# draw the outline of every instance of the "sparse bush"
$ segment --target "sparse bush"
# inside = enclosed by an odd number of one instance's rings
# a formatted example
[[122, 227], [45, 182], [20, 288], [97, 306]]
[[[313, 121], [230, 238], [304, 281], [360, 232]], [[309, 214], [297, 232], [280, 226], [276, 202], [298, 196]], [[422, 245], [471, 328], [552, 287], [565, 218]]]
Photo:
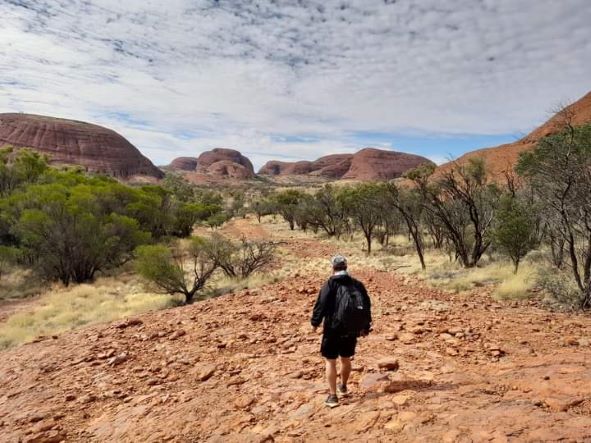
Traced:
[[536, 281], [537, 286], [551, 298], [551, 302], [568, 309], [578, 309], [581, 305], [581, 294], [578, 287], [574, 284], [573, 280], [568, 278], [564, 273], [560, 272], [554, 273], [544, 272], [539, 274], [537, 282]]
[[222, 213], [216, 213], [207, 218], [205, 222], [207, 226], [208, 226], [213, 230], [214, 230], [220, 227], [225, 223], [228, 221], [228, 217], [226, 214]]
[[510, 258], [514, 265], [514, 273], [517, 273], [520, 261], [536, 246], [537, 241], [536, 236], [536, 221], [533, 214], [533, 209], [531, 205], [527, 205], [516, 197], [508, 195], [502, 198], [498, 212], [494, 234], [495, 245], [506, 255]]
[[137, 258], [135, 262], [136, 271], [144, 278], [149, 281], [168, 294], [182, 294], [185, 298], [185, 303], [189, 304], [193, 302], [196, 294], [202, 289], [213, 274], [217, 267], [217, 263], [205, 252], [208, 250], [207, 241], [196, 236], [190, 239], [187, 248], [176, 245], [172, 248], [161, 245], [147, 245], [137, 248]]
[[275, 249], [275, 245], [268, 241], [249, 241], [244, 238], [237, 244], [221, 236], [215, 235], [207, 246], [207, 253], [212, 261], [229, 277], [236, 278], [247, 278], [252, 274], [263, 269], [273, 261]]
[[291, 230], [295, 230], [296, 221], [296, 217], [298, 213], [300, 203], [303, 198], [304, 194], [300, 191], [293, 189], [288, 189], [290, 190], [283, 191], [273, 196], [273, 206], [289, 225]]
[[263, 216], [272, 214], [275, 212], [274, 203], [270, 199], [266, 198], [262, 198], [254, 201], [251, 206], [252, 210], [256, 216], [259, 223], [260, 223]]

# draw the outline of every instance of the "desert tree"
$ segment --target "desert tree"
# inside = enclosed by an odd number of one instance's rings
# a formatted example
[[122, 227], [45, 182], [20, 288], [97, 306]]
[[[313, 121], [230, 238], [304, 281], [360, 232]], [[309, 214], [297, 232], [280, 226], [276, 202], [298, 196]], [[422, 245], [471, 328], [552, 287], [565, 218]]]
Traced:
[[171, 247], [161, 244], [140, 246], [136, 252], [135, 268], [138, 274], [166, 293], [171, 294], [180, 294], [184, 296], [186, 304], [191, 304], [199, 291], [203, 289], [217, 268], [215, 261], [206, 253], [207, 249], [206, 240], [198, 237], [194, 237], [188, 240], [188, 244], [184, 246], [177, 243]]
[[496, 215], [495, 226], [493, 233], [495, 245], [499, 250], [510, 258], [514, 266], [514, 273], [517, 273], [521, 260], [537, 245], [536, 228], [536, 220], [533, 206], [518, 198], [516, 194], [510, 193], [501, 198], [498, 210]]
[[527, 180], [534, 190], [540, 202], [551, 215], [552, 233], [563, 240], [573, 278], [581, 294], [580, 306], [586, 309], [591, 308], [591, 125], [575, 127], [566, 118], [562, 132], [541, 139], [534, 150], [521, 154], [516, 170]]
[[387, 192], [387, 201], [395, 210], [399, 212], [407, 227], [409, 233], [412, 239], [423, 270], [425, 270], [426, 266], [424, 256], [424, 244], [421, 221], [423, 210], [423, 206], [421, 203], [421, 197], [416, 189], [412, 189], [400, 188], [393, 183], [389, 183], [386, 188]]
[[298, 211], [299, 204], [303, 198], [304, 194], [300, 191], [293, 189], [287, 189], [289, 190], [282, 191], [274, 195], [273, 198], [274, 205], [276, 210], [284, 219], [288, 223], [291, 230], [294, 230], [296, 225], [296, 218]]
[[493, 183], [488, 183], [484, 159], [470, 159], [464, 164], [454, 163], [450, 169], [437, 178], [432, 178], [433, 167], [419, 167], [408, 175], [415, 183], [421, 194], [425, 208], [443, 227], [447, 238], [453, 246], [457, 258], [463, 266], [468, 268], [476, 265], [492, 243], [491, 231], [496, 207], [500, 196], [500, 189]]
[[261, 271], [271, 264], [274, 258], [275, 246], [272, 242], [263, 240], [248, 240], [244, 237], [237, 243], [230, 240], [219, 235], [215, 235], [207, 243], [205, 252], [215, 265], [221, 269], [228, 277], [235, 278], [246, 278], [256, 272]]
[[339, 199], [338, 192], [334, 186], [330, 185], [326, 185], [316, 192], [315, 197], [317, 208], [317, 217], [316, 222], [319, 227], [326, 232], [327, 236], [340, 238], [347, 224], [347, 212], [341, 199]]
[[111, 180], [72, 177], [67, 173], [54, 183], [33, 184], [14, 192], [8, 197], [0, 201], [0, 208], [12, 234], [15, 244], [39, 274], [49, 280], [60, 280], [65, 286], [72, 282], [81, 283], [93, 279], [97, 272], [116, 267], [129, 260], [134, 249], [140, 244], [147, 242], [151, 235], [141, 229], [138, 221], [126, 215], [108, 211], [103, 206], [104, 200], [97, 197], [104, 194], [101, 190], [106, 187], [116, 187], [125, 186]]
[[348, 187], [342, 189], [339, 196], [343, 205], [347, 210], [348, 215], [354, 225], [358, 227], [362, 232], [366, 242], [368, 256], [372, 251], [372, 242], [375, 233], [381, 222], [384, 208], [384, 188], [383, 184], [373, 183], [362, 183], [354, 186]]

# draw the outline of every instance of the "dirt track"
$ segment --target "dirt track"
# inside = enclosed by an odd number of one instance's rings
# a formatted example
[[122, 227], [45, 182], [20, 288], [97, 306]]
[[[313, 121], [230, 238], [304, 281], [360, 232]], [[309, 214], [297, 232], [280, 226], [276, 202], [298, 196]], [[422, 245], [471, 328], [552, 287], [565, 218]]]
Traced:
[[[532, 304], [498, 304], [485, 293], [456, 296], [425, 288], [420, 282], [365, 268], [355, 274], [366, 282], [374, 303], [375, 329], [371, 336], [360, 343], [352, 377], [352, 397], [333, 410], [324, 408], [325, 385], [322, 379], [322, 362], [318, 354], [319, 336], [311, 333], [307, 319], [323, 276], [298, 276], [286, 281], [181, 308], [144, 315], [133, 321], [87, 328], [1, 353], [0, 432], [3, 441], [296, 441], [591, 441], [591, 318], [583, 316], [550, 313]], [[326, 254], [326, 245], [292, 239], [288, 247], [310, 257]], [[383, 359], [398, 359], [401, 369], [394, 373], [377, 370], [377, 362]]]

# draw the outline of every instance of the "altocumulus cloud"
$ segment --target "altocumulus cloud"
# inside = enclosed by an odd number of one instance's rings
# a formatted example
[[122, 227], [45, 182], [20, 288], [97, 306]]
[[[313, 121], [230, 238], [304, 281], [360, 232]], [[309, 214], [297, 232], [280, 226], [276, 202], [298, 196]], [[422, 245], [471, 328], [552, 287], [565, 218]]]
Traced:
[[215, 146], [233, 146], [250, 155], [258, 165], [270, 158], [311, 158], [328, 153], [352, 151], [377, 140], [379, 145], [404, 150], [395, 140], [425, 140], [433, 149], [412, 149], [437, 159], [454, 152], [454, 139], [515, 136], [541, 122], [555, 103], [580, 97], [590, 89], [591, 55], [591, 2], [587, 0], [298, 0], [255, 1], [151, 0], [0, 0], [0, 111], [32, 112], [91, 121], [118, 129], [157, 163], [164, 163], [177, 155], [192, 155]]

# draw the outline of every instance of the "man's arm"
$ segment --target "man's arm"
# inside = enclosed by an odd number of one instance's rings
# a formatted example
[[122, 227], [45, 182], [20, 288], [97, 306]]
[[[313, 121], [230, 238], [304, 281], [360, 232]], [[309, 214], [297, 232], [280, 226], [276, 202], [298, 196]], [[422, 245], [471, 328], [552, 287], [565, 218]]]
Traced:
[[314, 328], [318, 327], [322, 322], [325, 315], [325, 310], [331, 289], [328, 280], [321, 289], [314, 307], [311, 319], [311, 323]]

